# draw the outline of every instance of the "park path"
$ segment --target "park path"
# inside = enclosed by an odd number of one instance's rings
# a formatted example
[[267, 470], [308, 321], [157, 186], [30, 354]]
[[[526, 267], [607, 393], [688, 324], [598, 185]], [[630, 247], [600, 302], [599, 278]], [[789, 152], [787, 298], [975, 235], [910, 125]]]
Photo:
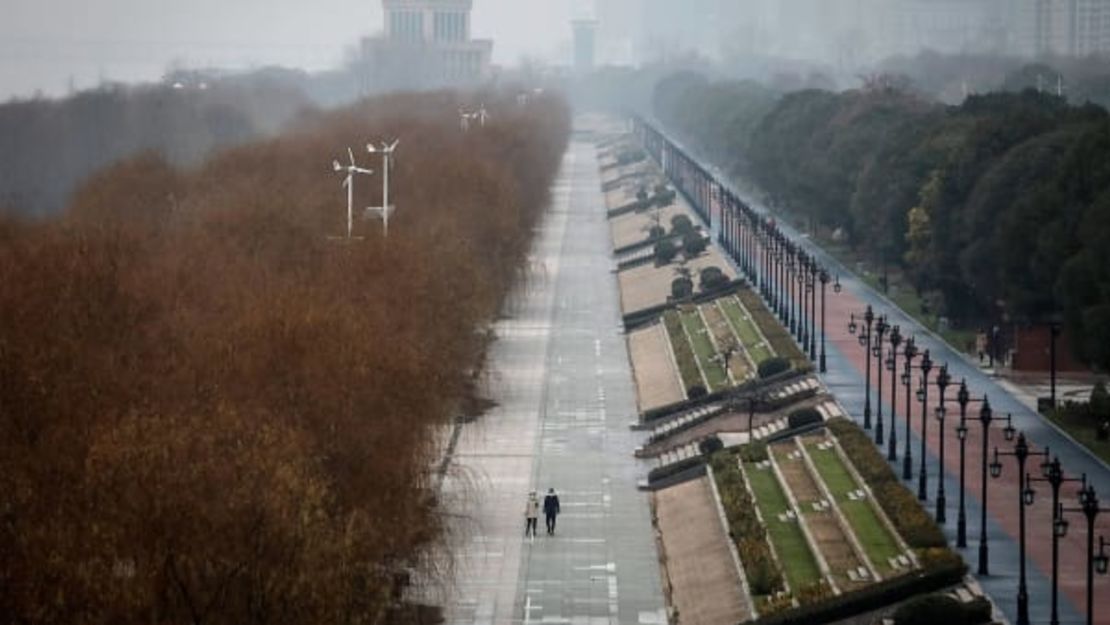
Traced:
[[[545, 623], [622, 624], [666, 623], [658, 562], [647, 496], [636, 488], [647, 469], [632, 456], [640, 435], [628, 429], [636, 414], [635, 394], [622, 329], [595, 148], [587, 129], [578, 124], [552, 192], [552, 206], [536, 235], [529, 282], [520, 284], [506, 317], [494, 326], [498, 337], [490, 353], [490, 395], [499, 405], [474, 423], [461, 427], [443, 490], [452, 519], [459, 519], [454, 539], [453, 581], [443, 590], [447, 622], [465, 624]], [[546, 491], [551, 486], [559, 492], [562, 509], [556, 535], [548, 537], [542, 529], [535, 540], [523, 539], [525, 497], [530, 490]]]

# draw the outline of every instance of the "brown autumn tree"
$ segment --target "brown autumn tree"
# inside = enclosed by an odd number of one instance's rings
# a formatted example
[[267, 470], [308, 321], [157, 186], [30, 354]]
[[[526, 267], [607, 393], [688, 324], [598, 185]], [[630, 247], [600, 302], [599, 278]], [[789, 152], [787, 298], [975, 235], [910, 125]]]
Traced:
[[[496, 93], [481, 94], [494, 116], [491, 124], [462, 135], [456, 117], [464, 95], [444, 92], [387, 96], [332, 113], [314, 115], [280, 138], [229, 150], [186, 172], [148, 154], [105, 170], [85, 183], [64, 215], [44, 221], [0, 219], [0, 478], [0, 617], [15, 623], [379, 623], [389, 605], [395, 574], [413, 565], [441, 534], [430, 472], [437, 453], [433, 431], [450, 422], [468, 393], [468, 372], [481, 361], [485, 333], [522, 265], [569, 135], [567, 108], [556, 98], [533, 99], [526, 109]], [[345, 203], [330, 161], [354, 147], [363, 166], [380, 167], [360, 146], [400, 136], [392, 186], [397, 212], [384, 241], [377, 221], [358, 221], [360, 241], [335, 240], [345, 230]], [[378, 177], [358, 181], [358, 206], [381, 204]]]

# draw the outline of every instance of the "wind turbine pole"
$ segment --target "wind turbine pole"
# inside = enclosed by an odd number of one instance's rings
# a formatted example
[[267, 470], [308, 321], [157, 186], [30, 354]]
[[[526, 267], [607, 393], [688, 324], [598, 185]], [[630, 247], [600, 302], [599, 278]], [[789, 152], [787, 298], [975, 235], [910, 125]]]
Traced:
[[388, 152], [383, 151], [383, 236], [388, 238], [389, 206], [389, 162], [391, 155], [391, 150]]

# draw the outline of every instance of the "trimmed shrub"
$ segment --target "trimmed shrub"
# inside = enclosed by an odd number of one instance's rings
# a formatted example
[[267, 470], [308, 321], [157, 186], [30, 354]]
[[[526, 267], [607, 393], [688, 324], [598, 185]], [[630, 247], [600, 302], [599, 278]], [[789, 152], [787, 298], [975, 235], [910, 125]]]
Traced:
[[904, 603], [895, 610], [893, 617], [894, 625], [933, 625], [941, 622], [947, 625], [978, 625], [969, 622], [968, 616], [963, 605], [954, 597], [944, 594], [931, 594], [912, 598]]
[[724, 449], [724, 444], [718, 436], [713, 435], [701, 440], [698, 445], [700, 453], [704, 455], [710, 455]]
[[642, 203], [647, 203], [648, 199], [649, 199], [649, 195], [647, 191], [644, 187], [640, 187], [637, 191], [636, 196], [637, 200]]
[[662, 237], [666, 234], [665, 228], [660, 225], [653, 225], [649, 230], [648, 235], [649, 239], [654, 239]]
[[654, 245], [654, 251], [656, 264], [663, 265], [670, 263], [677, 256], [679, 249], [675, 242], [669, 239], [657, 241]]
[[663, 318], [664, 326], [670, 339], [673, 353], [682, 380], [687, 389], [700, 384], [702, 379], [697, 365], [695, 356], [684, 331], [678, 313], [672, 310], [664, 313]]
[[674, 300], [682, 300], [691, 296], [694, 290], [693, 283], [691, 279], [684, 277], [678, 277], [673, 280], [671, 286], [671, 295]]
[[700, 384], [695, 384], [687, 388], [687, 395], [689, 399], [695, 399], [706, 396], [708, 392], [704, 386]]
[[802, 427], [813, 424], [821, 423], [824, 419], [819, 411], [811, 407], [797, 409], [788, 415], [788, 424], [791, 429]]
[[757, 463], [765, 461], [769, 459], [768, 449], [765, 443], [761, 441], [757, 441], [740, 447], [738, 453], [741, 460], [745, 463]]
[[772, 357], [766, 359], [759, 363], [758, 368], [758, 375], [762, 380], [787, 371], [791, 368], [791, 364], [789, 360], [781, 357]]
[[708, 240], [699, 232], [694, 229], [683, 234], [683, 250], [687, 258], [694, 257], [703, 253], [706, 249], [708, 245]]
[[729, 284], [729, 280], [727, 276], [719, 267], [712, 266], [701, 269], [699, 278], [700, 288], [703, 292], [723, 288]]
[[689, 217], [685, 215], [676, 215], [671, 218], [671, 224], [672, 232], [683, 235], [694, 230], [693, 223]]

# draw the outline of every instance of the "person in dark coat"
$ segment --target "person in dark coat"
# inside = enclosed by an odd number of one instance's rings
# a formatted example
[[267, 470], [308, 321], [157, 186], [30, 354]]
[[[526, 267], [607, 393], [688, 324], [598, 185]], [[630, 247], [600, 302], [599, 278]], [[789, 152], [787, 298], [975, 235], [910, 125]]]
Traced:
[[546, 519], [547, 535], [554, 535], [556, 524], [556, 518], [560, 511], [560, 505], [558, 497], [555, 493], [554, 489], [550, 488], [544, 500], [543, 506]]

